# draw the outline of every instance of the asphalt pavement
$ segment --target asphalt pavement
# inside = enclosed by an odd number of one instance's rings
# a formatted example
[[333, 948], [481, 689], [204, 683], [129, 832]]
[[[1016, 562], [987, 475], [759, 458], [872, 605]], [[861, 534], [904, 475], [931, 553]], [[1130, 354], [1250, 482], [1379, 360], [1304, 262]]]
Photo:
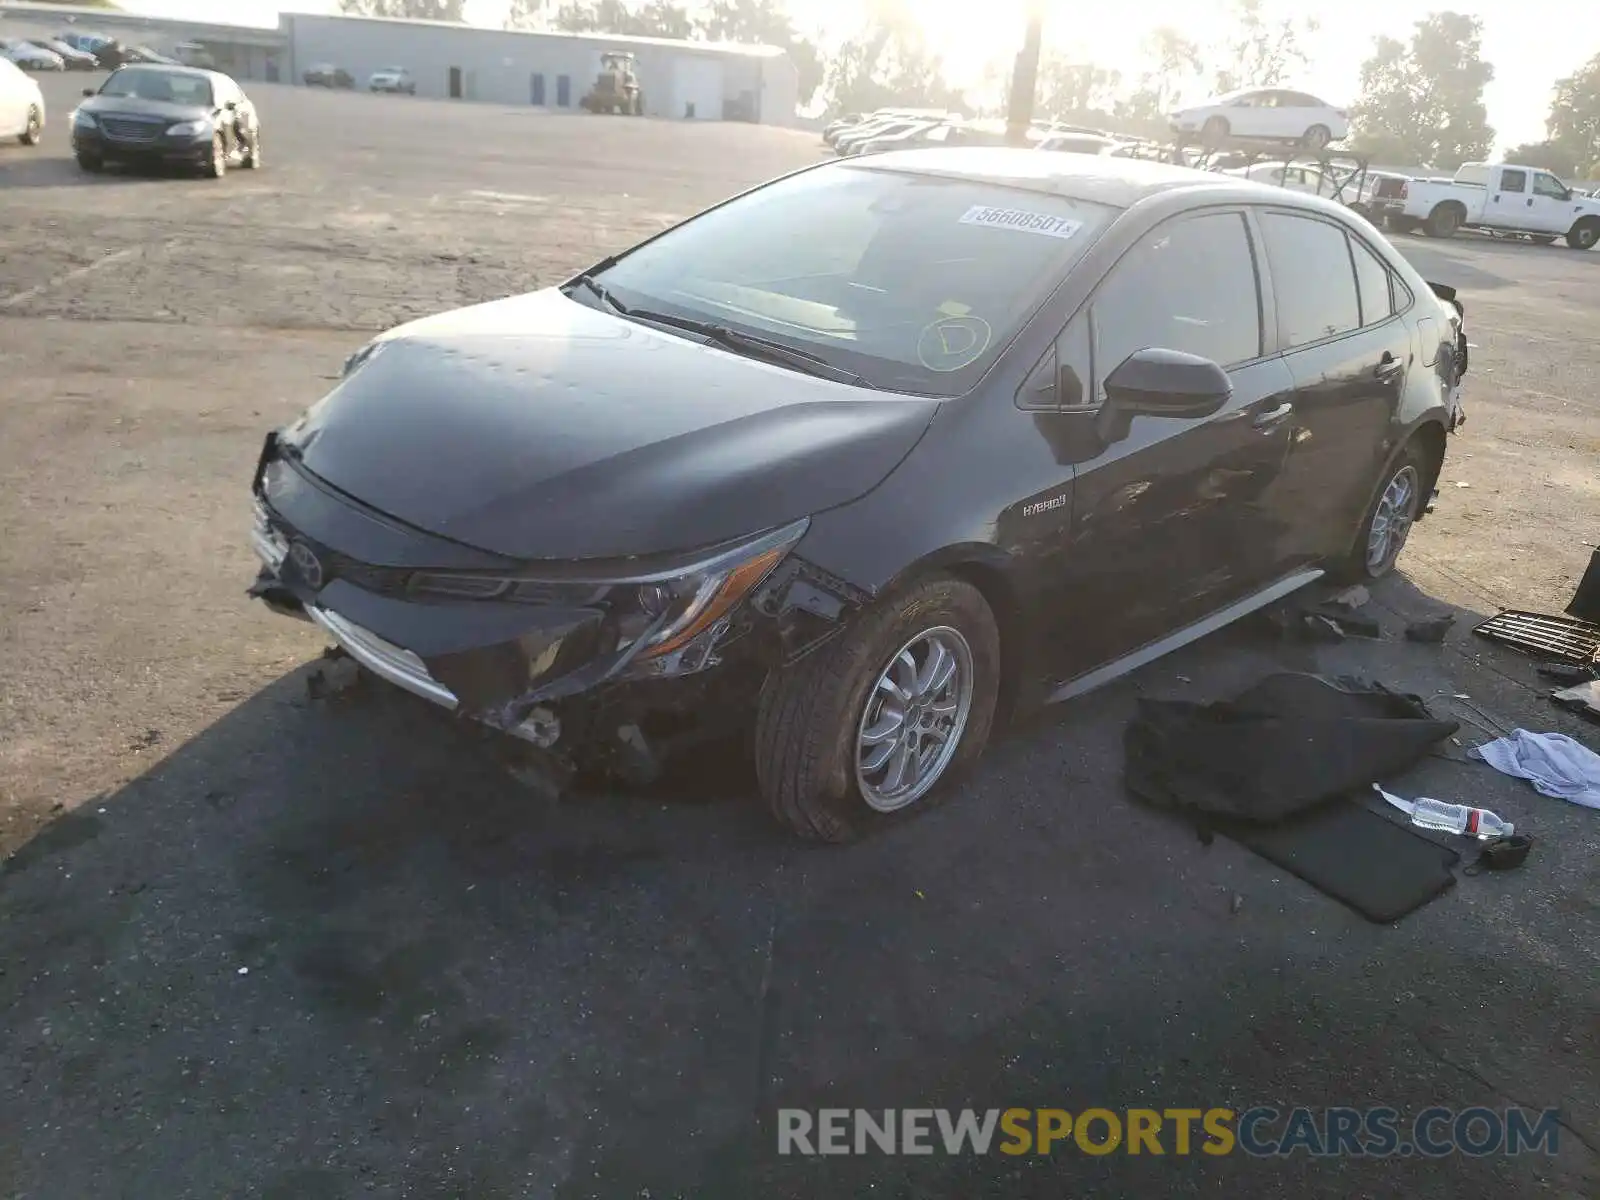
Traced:
[[[274, 88], [253, 89], [267, 124], [267, 169], [216, 181], [77, 173], [65, 146], [70, 80], [50, 80], [53, 124], [40, 151], [0, 147], [0, 844], [17, 851], [0, 869], [0, 1193], [8, 1197], [619, 1197], [890, 1196], [1587, 1197], [1600, 1194], [1600, 814], [1545, 798], [1464, 755], [1503, 726], [1595, 734], [1550, 707], [1528, 663], [1465, 632], [1499, 604], [1559, 609], [1600, 530], [1593, 285], [1600, 255], [1487, 242], [1400, 240], [1428, 276], [1462, 286], [1475, 345], [1468, 428], [1453, 441], [1439, 508], [1371, 604], [1386, 639], [1310, 646], [1248, 622], [1009, 733], [937, 809], [863, 845], [819, 850], [785, 841], [754, 802], [751, 769], [733, 745], [648, 793], [590, 795], [553, 808], [505, 779], [471, 733], [399, 693], [308, 698], [320, 638], [249, 603], [248, 478], [263, 432], [314, 400], [369, 333], [412, 316], [542, 285], [740, 188], [818, 157], [815, 135], [737, 125], [687, 125]], [[1277, 668], [1361, 674], [1427, 697], [1464, 729], [1397, 787], [1490, 807], [1539, 839], [1522, 871], [1472, 877], [1396, 926], [1375, 926], [1225, 838], [1203, 846], [1188, 827], [1129, 803], [1121, 787], [1122, 732], [1139, 696], [1221, 699]], [[1473, 1158], [1087, 1154], [1065, 1143], [1053, 1155], [780, 1157], [779, 1108], [1252, 1108], [1560, 1108], [1559, 1153]], [[1405, 619], [1451, 609], [1460, 619], [1442, 648], [1403, 641]]]

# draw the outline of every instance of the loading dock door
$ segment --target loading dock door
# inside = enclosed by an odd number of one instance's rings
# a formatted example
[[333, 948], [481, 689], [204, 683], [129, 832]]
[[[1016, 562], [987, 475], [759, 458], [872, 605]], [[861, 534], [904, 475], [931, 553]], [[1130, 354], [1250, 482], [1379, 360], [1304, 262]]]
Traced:
[[543, 106], [545, 102], [545, 76], [541, 73], [533, 73], [531, 77], [530, 89], [531, 93], [531, 104], [535, 106]]
[[720, 120], [723, 115], [723, 64], [715, 59], [687, 55], [675, 60], [673, 66], [673, 104], [667, 115], [676, 118], [690, 117], [703, 120]]
[[571, 103], [571, 78], [567, 75], [558, 75], [557, 80], [557, 107], [569, 107]]
[[449, 67], [448, 80], [448, 94], [451, 99], [462, 99], [462, 71], [460, 67]]

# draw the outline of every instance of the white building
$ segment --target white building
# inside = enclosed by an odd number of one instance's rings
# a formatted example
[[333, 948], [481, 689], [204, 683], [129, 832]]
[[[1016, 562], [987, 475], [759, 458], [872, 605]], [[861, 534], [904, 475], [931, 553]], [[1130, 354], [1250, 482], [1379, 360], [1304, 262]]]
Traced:
[[576, 110], [595, 82], [603, 50], [633, 52], [646, 116], [706, 120], [739, 119], [772, 124], [793, 124], [798, 96], [797, 71], [780, 48], [608, 35], [525, 32], [434, 22], [284, 13], [275, 29], [148, 18], [105, 10], [0, 0], [0, 36], [48, 36], [68, 29], [100, 33], [169, 54], [180, 43], [202, 43], [220, 69], [246, 81], [299, 82], [308, 67], [326, 63], [345, 68], [360, 84], [379, 67], [406, 67], [415, 79], [419, 96]]

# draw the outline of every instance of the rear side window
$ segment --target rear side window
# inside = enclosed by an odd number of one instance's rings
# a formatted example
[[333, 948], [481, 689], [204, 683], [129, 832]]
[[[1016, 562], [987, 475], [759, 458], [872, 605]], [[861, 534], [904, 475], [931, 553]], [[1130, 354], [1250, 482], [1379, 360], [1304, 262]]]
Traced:
[[1527, 179], [1525, 171], [1505, 169], [1501, 173], [1501, 190], [1520, 193], [1526, 190]]
[[1268, 211], [1260, 216], [1267, 259], [1271, 269], [1283, 348], [1289, 350], [1357, 329], [1363, 324], [1348, 240], [1341, 228], [1326, 221]]
[[1361, 322], [1363, 326], [1375, 324], [1384, 320], [1393, 313], [1389, 270], [1372, 251], [1356, 238], [1348, 238], [1354, 263], [1359, 295]]
[[1226, 366], [1258, 358], [1262, 352], [1259, 296], [1250, 236], [1242, 213], [1219, 213], [1173, 220], [1150, 233], [1118, 262], [1092, 302], [1097, 397], [1103, 398], [1102, 380], [1136, 350], [1160, 347], [1199, 355]]

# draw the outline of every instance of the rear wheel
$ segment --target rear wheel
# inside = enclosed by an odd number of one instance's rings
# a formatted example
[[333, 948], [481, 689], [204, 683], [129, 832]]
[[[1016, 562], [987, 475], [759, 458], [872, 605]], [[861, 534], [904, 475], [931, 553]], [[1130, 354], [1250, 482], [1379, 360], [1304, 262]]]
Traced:
[[1332, 565], [1329, 574], [1337, 580], [1375, 580], [1390, 574], [1407, 541], [1412, 528], [1427, 506], [1427, 492], [1439, 466], [1426, 446], [1414, 440], [1388, 468], [1383, 485], [1371, 505], [1346, 559]]
[[1214, 116], [1207, 119], [1202, 128], [1201, 134], [1202, 140], [1205, 145], [1214, 147], [1226, 140], [1230, 134], [1230, 124], [1224, 117]]
[[1312, 152], [1319, 152], [1328, 146], [1331, 141], [1331, 130], [1320, 124], [1311, 127], [1304, 135], [1302, 139], [1302, 144], [1305, 149]]
[[1460, 206], [1453, 203], [1446, 203], [1438, 206], [1431, 212], [1424, 226], [1429, 236], [1443, 239], [1452, 237], [1460, 230], [1464, 213]]
[[920, 806], [939, 783], [975, 760], [987, 743], [998, 696], [1000, 651], [998, 627], [983, 595], [968, 582], [937, 577], [911, 586], [863, 615], [831, 643], [768, 678], [758, 704], [755, 734], [756, 766], [761, 792], [773, 815], [793, 832], [809, 840], [847, 842]]
[[1600, 239], [1600, 221], [1592, 218], [1587, 218], [1575, 225], [1567, 235], [1566, 239], [1570, 248], [1581, 250], [1588, 250], [1593, 248]]
[[30, 106], [23, 132], [19, 136], [20, 142], [24, 145], [33, 146], [38, 145], [42, 137], [43, 123], [43, 115], [38, 106]]

